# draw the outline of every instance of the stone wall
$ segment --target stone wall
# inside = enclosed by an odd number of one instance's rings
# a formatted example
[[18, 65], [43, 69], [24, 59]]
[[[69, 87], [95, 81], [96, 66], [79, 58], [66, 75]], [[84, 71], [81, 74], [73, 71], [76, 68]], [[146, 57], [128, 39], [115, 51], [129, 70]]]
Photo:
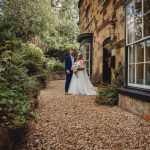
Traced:
[[[124, 26], [125, 17], [125, 13], [123, 5], [123, 0], [107, 0], [107, 2], [103, 5], [98, 1], [100, 0], [83, 0], [82, 3], [80, 13], [80, 32], [82, 33], [86, 33], [90, 32], [93, 33], [93, 61], [92, 59], [93, 64], [92, 77], [95, 81], [96, 80], [102, 79], [103, 63], [103, 44], [104, 40], [113, 35], [114, 35], [114, 39], [116, 43], [116, 48], [115, 46], [116, 52], [116, 68], [119, 61], [123, 63], [124, 59], [124, 32], [125, 24]], [[91, 13], [90, 20], [89, 24], [86, 24], [86, 11], [89, 6], [90, 6]], [[117, 18], [117, 20], [115, 28], [111, 25], [111, 20], [115, 19], [113, 18]], [[113, 68], [112, 71], [112, 78], [114, 77], [113, 72]]]
[[119, 107], [124, 110], [132, 113], [136, 115], [144, 117], [146, 115], [150, 115], [150, 103], [143, 101], [139, 99], [136, 99], [132, 97], [127, 96], [120, 94], [119, 95]]

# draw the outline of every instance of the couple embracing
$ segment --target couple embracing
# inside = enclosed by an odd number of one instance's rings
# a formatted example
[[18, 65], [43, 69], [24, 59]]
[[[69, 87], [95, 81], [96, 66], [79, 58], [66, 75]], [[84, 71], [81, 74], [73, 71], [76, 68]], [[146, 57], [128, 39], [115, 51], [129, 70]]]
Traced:
[[83, 55], [79, 52], [77, 56], [77, 59], [75, 59], [74, 55], [74, 51], [72, 50], [70, 50], [69, 55], [65, 57], [65, 63], [66, 77], [65, 90], [65, 94], [82, 95], [97, 95], [97, 91], [96, 90], [93, 86], [89, 78], [87, 73], [85, 63], [84, 65]]

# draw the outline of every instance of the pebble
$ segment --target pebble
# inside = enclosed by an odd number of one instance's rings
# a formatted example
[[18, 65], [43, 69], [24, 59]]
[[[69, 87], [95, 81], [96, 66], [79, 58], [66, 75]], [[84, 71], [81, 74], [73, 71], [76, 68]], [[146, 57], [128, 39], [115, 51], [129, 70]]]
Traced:
[[135, 150], [150, 150], [150, 125], [143, 119], [130, 113], [123, 111], [118, 107], [97, 106], [95, 103], [95, 96], [80, 96], [64, 95], [64, 81], [58, 80], [60, 81], [52, 81], [48, 84], [47, 88], [40, 92], [39, 101], [39, 107], [36, 112], [36, 118], [31, 122], [30, 126], [30, 130], [25, 139], [23, 143], [16, 148], [16, 150]]

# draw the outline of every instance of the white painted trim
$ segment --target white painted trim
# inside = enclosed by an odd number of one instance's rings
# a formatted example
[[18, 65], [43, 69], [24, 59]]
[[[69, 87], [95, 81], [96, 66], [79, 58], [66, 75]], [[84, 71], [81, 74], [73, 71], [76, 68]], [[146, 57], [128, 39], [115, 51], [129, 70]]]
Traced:
[[147, 85], [137, 84], [128, 83], [129, 86], [135, 87], [139, 88], [150, 89], [150, 86]]
[[[89, 53], [89, 60], [84, 60], [84, 62], [87, 62], [89, 66], [89, 68], [85, 68], [88, 69], [89, 78], [91, 76], [91, 43], [85, 43], [85, 44], [83, 44], [80, 48], [81, 52], [83, 52], [83, 55], [86, 55], [87, 53]], [[84, 51], [86, 50], [86, 47], [87, 45], [89, 46], [89, 52]], [[82, 48], [83, 47], [83, 48]], [[83, 50], [83, 51], [82, 51]]]
[[136, 41], [126, 45], [127, 46], [128, 46], [141, 42], [145, 41], [149, 39], [150, 39], [150, 36], [149, 36], [147, 37], [146, 37]]

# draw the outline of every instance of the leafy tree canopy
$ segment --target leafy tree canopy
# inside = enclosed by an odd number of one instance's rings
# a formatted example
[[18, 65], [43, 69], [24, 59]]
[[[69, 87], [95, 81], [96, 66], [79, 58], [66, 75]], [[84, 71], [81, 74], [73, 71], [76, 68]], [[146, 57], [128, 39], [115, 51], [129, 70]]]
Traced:
[[72, 0], [24, 0], [26, 1], [18, 0], [0, 0], [0, 32], [8, 36], [9, 35], [11, 36], [12, 34], [26, 42], [30, 40], [36, 36], [40, 37], [40, 39], [47, 48], [62, 49], [67, 49], [71, 47], [76, 48], [78, 47], [76, 40], [78, 33], [78, 27], [76, 23], [77, 23], [78, 17], [77, 2]]

